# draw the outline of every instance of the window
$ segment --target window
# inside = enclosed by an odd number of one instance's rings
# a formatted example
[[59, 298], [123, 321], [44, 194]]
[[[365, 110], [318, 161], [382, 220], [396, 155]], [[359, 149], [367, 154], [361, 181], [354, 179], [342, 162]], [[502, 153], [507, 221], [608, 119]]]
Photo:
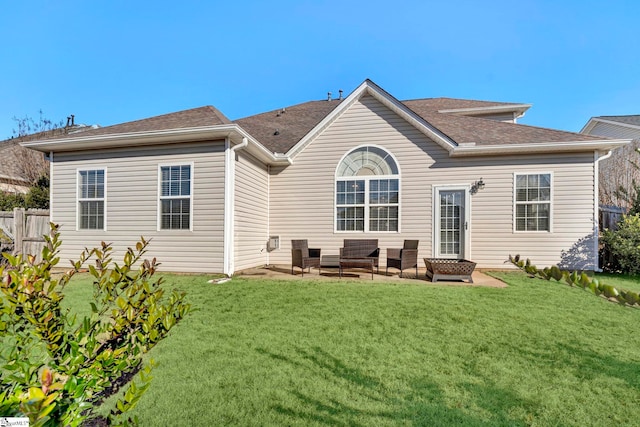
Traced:
[[82, 170], [78, 171], [78, 229], [88, 229], [105, 230], [105, 169], [97, 169], [95, 170]]
[[175, 166], [160, 166], [160, 196], [159, 200], [160, 208], [159, 228], [163, 230], [177, 230], [184, 229], [189, 230], [191, 227], [191, 205], [192, 165], [177, 165]]
[[550, 231], [551, 227], [551, 174], [548, 173], [544, 174], [537, 174], [515, 175], [515, 231]]
[[399, 231], [399, 172], [395, 161], [391, 155], [383, 149], [372, 146], [358, 148], [349, 153], [338, 166], [336, 174], [336, 231], [351, 231], [372, 232], [376, 231], [391, 232]]

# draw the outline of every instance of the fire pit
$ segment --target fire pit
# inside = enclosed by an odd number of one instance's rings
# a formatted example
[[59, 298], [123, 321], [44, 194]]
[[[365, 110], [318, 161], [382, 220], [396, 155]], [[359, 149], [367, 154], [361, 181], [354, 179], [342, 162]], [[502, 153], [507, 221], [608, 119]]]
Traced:
[[430, 258], [423, 258], [427, 269], [426, 274], [432, 282], [436, 282], [439, 280], [468, 280], [469, 283], [473, 283], [472, 274], [477, 263], [467, 260]]

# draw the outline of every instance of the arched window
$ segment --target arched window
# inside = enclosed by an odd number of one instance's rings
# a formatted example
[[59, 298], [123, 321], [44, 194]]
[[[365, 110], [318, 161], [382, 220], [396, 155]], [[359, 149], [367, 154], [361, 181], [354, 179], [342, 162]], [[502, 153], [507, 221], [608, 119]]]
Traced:
[[397, 232], [399, 228], [399, 170], [394, 158], [386, 150], [373, 146], [366, 146], [357, 148], [346, 155], [340, 163], [336, 171], [336, 231], [387, 232]]

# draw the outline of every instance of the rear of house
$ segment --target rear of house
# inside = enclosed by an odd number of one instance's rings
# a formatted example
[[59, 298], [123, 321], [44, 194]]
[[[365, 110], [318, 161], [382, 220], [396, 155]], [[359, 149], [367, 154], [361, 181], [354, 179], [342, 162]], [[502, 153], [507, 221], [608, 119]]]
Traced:
[[211, 271], [223, 271], [223, 222], [224, 164], [225, 140], [182, 144], [173, 144], [135, 148], [115, 148], [86, 152], [63, 152], [54, 154], [51, 181], [51, 221], [60, 225], [63, 239], [62, 258], [75, 258], [87, 246], [93, 247], [101, 241], [113, 242], [116, 253], [121, 254], [141, 237], [152, 241], [148, 256], [157, 258], [167, 271], [201, 271], [203, 265], [208, 265]]
[[[264, 264], [290, 264], [290, 240], [306, 239], [325, 254], [337, 254], [344, 238], [378, 238], [383, 265], [386, 247], [401, 247], [404, 239], [420, 239], [419, 257], [471, 258], [482, 268], [502, 268], [508, 255], [519, 253], [542, 265], [561, 263], [567, 267], [596, 268], [597, 244], [596, 221], [598, 160], [610, 150], [627, 142], [521, 125], [515, 122], [530, 105], [441, 98], [399, 101], [368, 79], [344, 99], [315, 101], [231, 121], [211, 106], [84, 132], [81, 136], [43, 140], [24, 145], [49, 153], [52, 160], [52, 221], [62, 224], [63, 257], [74, 258], [81, 249], [102, 240], [112, 242], [120, 254], [141, 235], [152, 241], [148, 255], [158, 257], [166, 271], [231, 273]], [[269, 237], [278, 237], [280, 244], [276, 249], [268, 245]]]
[[[595, 165], [593, 152], [582, 153], [494, 155], [454, 158], [441, 146], [371, 96], [365, 96], [347, 110], [295, 158], [293, 165], [272, 170], [270, 189], [270, 234], [279, 235], [284, 249], [270, 254], [270, 263], [285, 264], [290, 260], [288, 243], [292, 239], [307, 238], [313, 246], [322, 248], [324, 253], [337, 254], [344, 238], [378, 238], [384, 259], [385, 248], [402, 247], [403, 239], [420, 239], [419, 254], [423, 257], [472, 259], [484, 268], [504, 268], [509, 254], [524, 254], [542, 265], [567, 261], [578, 249], [585, 258], [582, 263], [593, 263], [595, 199], [594, 186]], [[473, 184], [482, 180], [484, 188], [472, 191]], [[356, 166], [344, 173], [346, 162]], [[382, 161], [393, 165], [379, 168]], [[352, 195], [354, 186], [362, 190]]]

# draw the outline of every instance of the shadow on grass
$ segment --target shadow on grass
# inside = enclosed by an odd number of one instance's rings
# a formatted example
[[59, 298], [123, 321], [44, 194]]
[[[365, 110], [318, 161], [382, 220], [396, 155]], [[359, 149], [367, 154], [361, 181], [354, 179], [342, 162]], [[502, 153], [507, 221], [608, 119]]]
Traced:
[[[600, 377], [616, 378], [623, 381], [631, 387], [640, 390], [640, 363], [623, 361], [608, 354], [604, 354], [570, 344], [558, 344], [553, 348], [529, 349], [513, 348], [525, 358], [536, 364], [545, 361], [548, 366], [570, 367], [575, 377], [588, 380]], [[630, 331], [630, 337], [634, 334]]]
[[[426, 377], [402, 383], [399, 390], [396, 382], [387, 383], [354, 366], [350, 366], [338, 358], [317, 347], [309, 349], [296, 348], [297, 357], [293, 358], [263, 349], [256, 349], [260, 354], [305, 370], [314, 381], [315, 389], [309, 390], [302, 382], [298, 388], [296, 382], [288, 392], [296, 403], [291, 405], [275, 404], [272, 409], [285, 418], [284, 424], [305, 425], [355, 426], [404, 424], [423, 425], [459, 425], [483, 427], [494, 426], [525, 426], [525, 421], [514, 419], [510, 412], [514, 406], [524, 409], [531, 405], [511, 392], [500, 388], [490, 381], [480, 384], [462, 384], [458, 388], [467, 391], [471, 397], [470, 401], [455, 403], [447, 399], [440, 385]], [[479, 415], [477, 407], [487, 415]]]

